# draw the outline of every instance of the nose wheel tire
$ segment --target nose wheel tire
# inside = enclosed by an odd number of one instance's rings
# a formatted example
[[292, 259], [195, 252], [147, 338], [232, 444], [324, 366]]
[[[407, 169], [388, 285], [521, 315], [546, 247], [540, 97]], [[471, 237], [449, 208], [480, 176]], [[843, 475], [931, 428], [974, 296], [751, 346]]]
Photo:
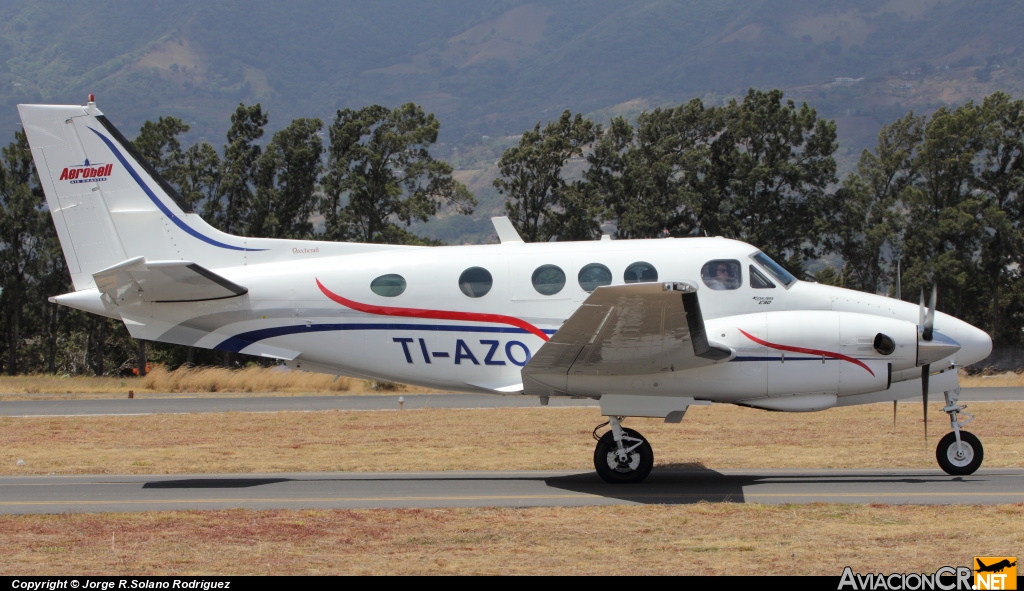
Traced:
[[941, 468], [948, 474], [956, 476], [969, 475], [975, 472], [982, 463], [984, 454], [982, 445], [979, 439], [971, 433], [966, 431], [960, 431], [961, 445], [958, 446], [954, 432], [947, 433], [939, 442], [936, 451], [936, 458]]
[[648, 441], [637, 432], [631, 429], [623, 428], [623, 443], [627, 452], [624, 461], [619, 456], [619, 448], [611, 431], [604, 434], [599, 440], [596, 446], [594, 456], [594, 462], [597, 473], [605, 481], [612, 484], [641, 482], [649, 475], [653, 466], [653, 451]]

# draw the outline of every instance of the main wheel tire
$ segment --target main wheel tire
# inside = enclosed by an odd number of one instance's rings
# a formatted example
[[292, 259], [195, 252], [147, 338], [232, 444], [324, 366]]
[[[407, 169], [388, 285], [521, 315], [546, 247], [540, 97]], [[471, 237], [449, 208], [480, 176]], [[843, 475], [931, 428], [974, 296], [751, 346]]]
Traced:
[[955, 432], [947, 433], [939, 442], [936, 451], [936, 458], [941, 468], [948, 474], [956, 476], [970, 475], [976, 471], [982, 463], [984, 454], [982, 445], [979, 439], [970, 432], [960, 431], [960, 439], [963, 445], [961, 450], [957, 445]]
[[623, 428], [624, 443], [627, 449], [631, 447], [639, 440], [641, 444], [627, 454], [627, 462], [620, 463], [618, 457], [618, 446], [611, 431], [604, 434], [597, 443], [594, 455], [594, 465], [599, 476], [605, 481], [613, 484], [642, 482], [650, 473], [653, 466], [653, 451], [648, 441], [636, 431]]

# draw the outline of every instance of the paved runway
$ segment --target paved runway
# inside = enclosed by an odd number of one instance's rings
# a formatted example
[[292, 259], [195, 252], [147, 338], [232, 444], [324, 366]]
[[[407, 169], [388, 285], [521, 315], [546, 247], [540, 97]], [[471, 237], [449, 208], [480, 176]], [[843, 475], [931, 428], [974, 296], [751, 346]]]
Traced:
[[[206, 397], [171, 397], [167, 395], [148, 395], [144, 398], [88, 400], [28, 400], [0, 402], [0, 416], [68, 416], [91, 415], [125, 415], [169, 413], [313, 411], [324, 410], [387, 410], [399, 408], [399, 394], [387, 395], [345, 396], [247, 397], [218, 398]], [[403, 409], [430, 408], [490, 408], [539, 406], [537, 397], [464, 394], [404, 394]], [[964, 388], [961, 395], [961, 401], [975, 401], [1024, 400], [1024, 388]], [[579, 400], [553, 397], [550, 401], [550, 406], [598, 406], [596, 401], [588, 399]], [[941, 395], [932, 395], [935, 402], [941, 401]], [[907, 402], [918, 402], [914, 399]]]
[[[141, 476], [108, 475], [0, 477], [0, 513], [109, 512], [184, 509], [256, 508], [352, 508], [525, 506], [573, 506], [623, 504], [682, 504], [698, 502], [808, 503], [813, 502], [927, 504], [987, 504], [1024, 502], [1024, 469], [984, 469], [969, 477], [953, 478], [937, 470], [831, 470], [797, 471], [769, 470], [697, 471], [657, 470], [640, 485], [613, 486], [603, 483], [593, 471], [577, 472], [551, 471], [504, 472], [220, 474]], [[0, 402], [0, 416], [47, 416], [213, 412], [252, 412], [398, 409], [398, 395], [222, 398], [181, 398], [163, 397], [97, 400], [33, 400]], [[447, 395], [405, 394], [403, 408], [495, 408], [539, 405], [537, 398], [455, 394]], [[1024, 388], [965, 388], [961, 400], [1024, 400]], [[551, 398], [551, 406], [597, 406], [596, 401]]]
[[950, 477], [937, 470], [868, 470], [729, 470], [655, 471], [646, 482], [636, 485], [607, 485], [592, 472], [538, 471], [507, 472], [226, 474], [139, 476], [49, 476], [0, 478], [0, 514], [211, 509], [388, 508], [586, 506], [624, 504], [689, 504], [701, 501], [768, 504], [799, 503], [990, 504], [1024, 502], [1024, 469], [984, 469], [969, 477]]
[[[91, 415], [125, 415], [171, 413], [256, 412], [343, 410], [399, 410], [399, 394], [389, 395], [262, 397], [233, 397], [229, 398], [197, 397], [155, 397], [90, 400], [29, 400], [0, 402], [0, 416], [68, 416]], [[491, 408], [539, 406], [538, 397], [462, 394], [403, 394], [402, 408], [407, 409], [436, 408]], [[597, 402], [590, 399], [551, 398], [550, 406], [597, 406]]]

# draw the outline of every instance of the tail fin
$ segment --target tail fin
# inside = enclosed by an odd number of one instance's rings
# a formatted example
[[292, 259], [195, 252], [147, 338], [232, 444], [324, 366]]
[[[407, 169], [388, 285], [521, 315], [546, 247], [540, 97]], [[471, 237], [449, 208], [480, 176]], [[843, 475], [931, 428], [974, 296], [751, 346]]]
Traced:
[[211, 267], [245, 265], [247, 252], [266, 250], [266, 244], [253, 245], [251, 240], [222, 233], [207, 224], [185, 206], [173, 188], [156, 173], [96, 107], [93, 101], [84, 106], [19, 105], [19, 112], [28, 138], [39, 175], [76, 290], [96, 287], [92, 274], [137, 256], [145, 256], [151, 260], [201, 260]]

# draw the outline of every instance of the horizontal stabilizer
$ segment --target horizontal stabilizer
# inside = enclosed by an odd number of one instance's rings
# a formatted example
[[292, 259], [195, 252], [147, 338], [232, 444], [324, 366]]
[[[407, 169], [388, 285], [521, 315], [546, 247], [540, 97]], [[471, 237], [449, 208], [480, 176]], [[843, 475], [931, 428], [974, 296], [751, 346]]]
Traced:
[[146, 302], [192, 302], [222, 299], [244, 295], [248, 290], [209, 270], [189, 261], [147, 261], [145, 257], [136, 257], [122, 262], [93, 274], [97, 289], [118, 304], [125, 301], [137, 299]]

